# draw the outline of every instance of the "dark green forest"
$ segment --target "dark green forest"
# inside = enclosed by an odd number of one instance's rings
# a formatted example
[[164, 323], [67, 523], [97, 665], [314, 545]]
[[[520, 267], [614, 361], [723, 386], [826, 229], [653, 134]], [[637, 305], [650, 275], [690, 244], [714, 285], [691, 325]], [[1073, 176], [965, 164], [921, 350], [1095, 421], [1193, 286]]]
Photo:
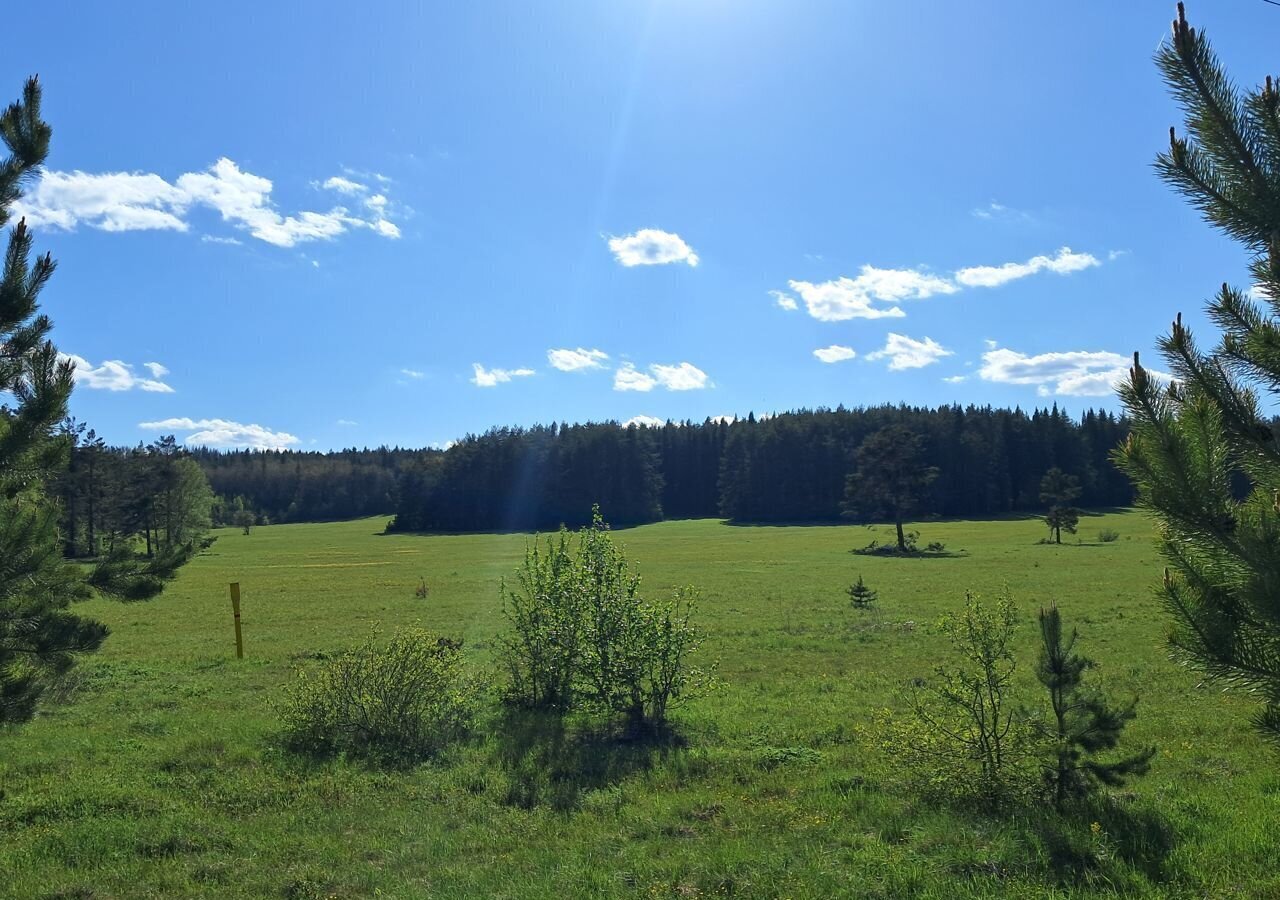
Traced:
[[1028, 412], [988, 408], [882, 406], [873, 408], [797, 411], [759, 419], [752, 416], [734, 422], [670, 423], [660, 427], [619, 427], [614, 423], [504, 428], [466, 437], [440, 456], [406, 468], [399, 482], [393, 531], [474, 531], [551, 528], [584, 524], [597, 501], [616, 525], [632, 525], [666, 518], [723, 517], [742, 522], [808, 522], [841, 520], [855, 499], [845, 491], [857, 450], [871, 434], [891, 425], [902, 425], [922, 438], [925, 463], [939, 470], [918, 507], [923, 515], [974, 516], [1040, 509], [1040, 479], [1055, 465], [1080, 479], [1080, 504], [1091, 507], [1126, 506], [1134, 500], [1130, 482], [1110, 463], [1109, 454], [1128, 432], [1128, 422], [1109, 413], [1089, 410], [1078, 420], [1055, 408]]

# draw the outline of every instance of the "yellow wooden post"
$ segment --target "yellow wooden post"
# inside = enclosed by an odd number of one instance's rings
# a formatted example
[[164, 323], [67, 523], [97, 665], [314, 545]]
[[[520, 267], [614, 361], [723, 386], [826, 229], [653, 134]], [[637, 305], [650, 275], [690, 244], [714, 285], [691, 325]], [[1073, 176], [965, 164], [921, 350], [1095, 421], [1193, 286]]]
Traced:
[[243, 644], [241, 626], [240, 601], [240, 587], [239, 583], [231, 583], [230, 587], [234, 621], [234, 625], [236, 645], [236, 652], [237, 658], [243, 658]]

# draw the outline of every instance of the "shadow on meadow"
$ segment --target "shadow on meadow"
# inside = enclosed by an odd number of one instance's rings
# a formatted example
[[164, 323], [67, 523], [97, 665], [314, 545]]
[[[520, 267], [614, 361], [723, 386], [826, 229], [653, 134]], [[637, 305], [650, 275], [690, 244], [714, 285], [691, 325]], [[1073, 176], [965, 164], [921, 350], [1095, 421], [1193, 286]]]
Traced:
[[646, 771], [686, 746], [686, 740], [676, 732], [668, 729], [659, 732], [636, 734], [617, 727], [598, 725], [579, 726], [562, 716], [551, 713], [510, 708], [502, 713], [495, 730], [497, 763], [507, 783], [503, 803], [527, 809], [545, 805], [564, 812], [578, 808], [585, 793], [614, 786], [637, 772]]
[[1135, 805], [1118, 798], [1101, 795], [1060, 814], [1048, 811], [1034, 815], [1029, 823], [1030, 836], [1046, 866], [1061, 882], [1092, 885], [1110, 881], [1108, 870], [1113, 860], [1139, 871], [1152, 883], [1160, 883], [1165, 877], [1164, 864], [1176, 845], [1176, 833], [1167, 818], [1154, 809]]

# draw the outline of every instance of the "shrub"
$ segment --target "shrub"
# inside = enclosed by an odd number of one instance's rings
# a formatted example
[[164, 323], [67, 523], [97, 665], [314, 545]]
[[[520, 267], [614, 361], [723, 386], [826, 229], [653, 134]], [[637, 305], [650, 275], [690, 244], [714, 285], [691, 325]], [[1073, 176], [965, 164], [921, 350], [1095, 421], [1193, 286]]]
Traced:
[[1098, 540], [1103, 543], [1110, 543], [1119, 540], [1120, 536], [1119, 532], [1112, 529], [1103, 529], [1098, 534]]
[[415, 597], [418, 599], [426, 599], [429, 595], [429, 588], [424, 578], [420, 578], [420, 583], [415, 589]]
[[320, 755], [341, 754], [384, 761], [408, 761], [433, 756], [467, 732], [473, 723], [477, 685], [462, 672], [461, 642], [439, 637], [422, 628], [398, 629], [387, 644], [380, 642], [377, 629], [363, 645], [340, 654], [317, 669], [300, 669], [280, 708], [287, 745], [296, 750]]
[[506, 696], [509, 701], [532, 708], [565, 709], [571, 704], [574, 678], [578, 671], [582, 628], [581, 572], [571, 548], [569, 533], [564, 528], [557, 536], [547, 538], [545, 548], [537, 535], [526, 550], [524, 562], [517, 574], [517, 586], [509, 588], [504, 578], [500, 588], [503, 611], [509, 625], [508, 633], [498, 640], [498, 657], [507, 675]]
[[937, 541], [932, 541], [926, 547], [926, 551], [930, 553], [943, 553], [945, 550], [945, 544]]
[[641, 598], [639, 576], [632, 571], [596, 507], [591, 526], [580, 531], [574, 548], [567, 530], [543, 543], [537, 537], [528, 549], [514, 589], [502, 588], [504, 612], [511, 627], [500, 643], [500, 658], [508, 676], [507, 699], [527, 706], [564, 711], [579, 706], [624, 716], [633, 730], [662, 728], [671, 708], [710, 684], [710, 674], [690, 665], [689, 657], [699, 649], [703, 636], [692, 620], [698, 594], [690, 588], [677, 590], [669, 600], [653, 603]]
[[897, 739], [917, 773], [926, 773], [927, 786], [952, 798], [972, 800], [990, 808], [1002, 806], [1022, 795], [1033, 781], [1027, 777], [1031, 760], [1031, 732], [1015, 709], [1012, 696], [1013, 680], [1016, 665], [1011, 645], [1017, 619], [1011, 597], [1005, 592], [990, 606], [969, 592], [962, 612], [944, 617], [938, 625], [950, 641], [956, 660], [954, 664], [936, 667], [933, 679], [922, 681], [911, 699], [914, 721], [901, 728]]

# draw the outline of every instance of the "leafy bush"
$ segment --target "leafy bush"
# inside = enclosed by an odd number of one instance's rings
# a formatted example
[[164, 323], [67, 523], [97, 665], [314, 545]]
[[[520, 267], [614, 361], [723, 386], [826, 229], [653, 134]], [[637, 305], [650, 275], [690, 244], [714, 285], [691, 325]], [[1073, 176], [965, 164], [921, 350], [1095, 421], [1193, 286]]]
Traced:
[[376, 630], [366, 642], [331, 659], [317, 669], [300, 669], [280, 708], [287, 743], [292, 749], [320, 755], [343, 754], [382, 761], [408, 761], [432, 756], [469, 731], [474, 719], [477, 684], [462, 672], [461, 642], [439, 637], [423, 628], [398, 629], [384, 645]]
[[968, 592], [962, 612], [944, 617], [937, 625], [950, 641], [956, 662], [936, 667], [933, 679], [921, 681], [911, 700], [913, 721], [898, 725], [893, 741], [905, 754], [904, 761], [922, 780], [918, 783], [932, 793], [977, 802], [989, 808], [1003, 806], [1025, 794], [1034, 781], [1032, 762], [1032, 732], [1015, 708], [1012, 695], [1016, 665], [1012, 649], [1017, 615], [1011, 598], [1006, 592], [990, 605]]
[[932, 541], [926, 547], [926, 552], [931, 553], [943, 553], [945, 550], [945, 544], [937, 541]]
[[710, 674], [690, 665], [689, 658], [702, 645], [702, 634], [691, 621], [698, 597], [694, 589], [679, 589], [666, 602], [647, 602], [639, 595], [640, 577], [631, 571], [622, 548], [616, 544], [596, 507], [592, 526], [580, 530], [575, 546], [565, 529], [544, 544], [537, 537], [528, 549], [514, 589], [502, 586], [503, 607], [511, 629], [500, 642], [499, 655], [508, 677], [507, 699], [529, 707], [566, 711], [577, 706], [624, 716], [632, 730], [662, 728], [670, 708], [710, 684]]
[[1103, 529], [1098, 534], [1098, 540], [1103, 543], [1110, 543], [1119, 540], [1120, 536], [1119, 532], [1112, 529]]

